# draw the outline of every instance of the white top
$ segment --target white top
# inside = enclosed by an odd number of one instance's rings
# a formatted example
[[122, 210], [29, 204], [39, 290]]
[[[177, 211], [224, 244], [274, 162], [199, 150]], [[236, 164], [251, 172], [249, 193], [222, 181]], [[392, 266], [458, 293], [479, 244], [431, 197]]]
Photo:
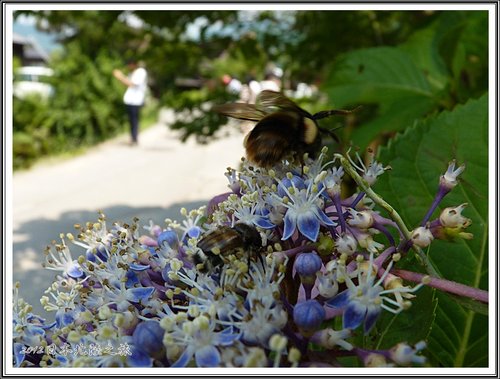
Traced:
[[133, 85], [128, 87], [124, 95], [123, 100], [125, 104], [129, 105], [133, 105], [140, 106], [144, 104], [145, 97], [147, 89], [147, 73], [145, 69], [140, 67], [133, 71], [129, 78]]

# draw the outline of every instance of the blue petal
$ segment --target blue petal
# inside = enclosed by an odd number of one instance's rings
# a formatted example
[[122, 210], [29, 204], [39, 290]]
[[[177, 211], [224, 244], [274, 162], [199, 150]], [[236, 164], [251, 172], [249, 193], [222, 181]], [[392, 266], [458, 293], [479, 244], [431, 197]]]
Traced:
[[287, 196], [287, 191], [284, 189], [289, 189], [287, 188], [292, 187], [290, 179], [284, 177], [278, 185], [277, 192], [278, 192], [278, 196], [282, 197]]
[[55, 321], [50, 324], [46, 325], [41, 325], [42, 328], [46, 330], [53, 328], [55, 325], [56, 327], [57, 322]]
[[127, 363], [132, 367], [151, 367], [153, 359], [148, 355], [135, 346], [133, 346], [132, 349], [132, 353], [131, 355], [127, 357]]
[[234, 332], [234, 328], [231, 326], [218, 333], [217, 338], [218, 345], [227, 346], [231, 344], [240, 337], [240, 333], [236, 333]]
[[290, 238], [293, 234], [296, 228], [296, 216], [291, 214], [293, 213], [289, 210], [286, 214], [284, 218], [284, 230], [282, 240], [286, 240]]
[[148, 299], [153, 293], [155, 289], [154, 287], [140, 287], [136, 288], [126, 289], [126, 298], [128, 301], [137, 302]]
[[176, 232], [172, 230], [167, 230], [162, 232], [158, 235], [157, 242], [160, 247], [165, 243], [166, 243], [173, 248], [178, 244], [178, 237]]
[[25, 358], [25, 354], [22, 351], [24, 347], [24, 345], [19, 343], [14, 343], [13, 349], [14, 351], [14, 362], [15, 360], [14, 366], [16, 367], [20, 367], [21, 363], [23, 362]]
[[308, 212], [305, 214], [299, 216], [297, 222], [298, 228], [302, 235], [303, 235], [313, 242], [316, 242], [319, 232], [320, 224], [318, 220], [315, 216], [313, 212]]
[[200, 227], [196, 226], [189, 228], [186, 232], [189, 237], [192, 238], [197, 238], [201, 235], [202, 231]]
[[126, 286], [127, 288], [131, 288], [135, 286], [137, 284], [139, 284], [139, 279], [138, 279], [136, 274], [132, 271], [128, 271], [126, 275], [127, 279]]
[[139, 323], [133, 333], [132, 337], [134, 345], [141, 348], [141, 350], [151, 355], [162, 350], [163, 344], [164, 329], [160, 327], [159, 321], [152, 320], [150, 321], [146, 321]]
[[74, 278], [78, 278], [84, 275], [84, 274], [79, 264], [75, 262], [67, 271], [67, 273], [70, 277]]
[[137, 271], [143, 271], [151, 267], [149, 266], [151, 265], [145, 265], [133, 263], [130, 263], [129, 266], [132, 270]]
[[292, 178], [291, 182], [293, 183], [298, 190], [305, 189], [306, 187], [304, 180], [300, 177], [296, 175], [295, 174]]
[[271, 229], [275, 227], [275, 225], [270, 222], [267, 218], [263, 217], [257, 217], [255, 221], [254, 219], [254, 224], [264, 229]]
[[193, 355], [193, 351], [191, 349], [187, 348], [181, 355], [178, 360], [171, 365], [171, 367], [186, 367], [186, 366], [190, 361], [191, 360]]
[[195, 352], [195, 360], [198, 367], [216, 367], [220, 364], [221, 358], [218, 349], [211, 345], [202, 347]]
[[357, 328], [363, 321], [366, 315], [366, 306], [365, 306], [351, 302], [346, 309], [343, 316], [343, 328], [353, 329]]
[[346, 306], [349, 302], [350, 296], [349, 290], [345, 290], [332, 298], [326, 301], [325, 304], [330, 307], [339, 308]]
[[324, 212], [324, 211], [319, 208], [315, 208], [314, 212], [323, 225], [334, 226], [335, 226], [335, 224]]
[[381, 312], [381, 308], [377, 307], [369, 307], [366, 316], [364, 324], [364, 333], [368, 335], [369, 332], [375, 324]]

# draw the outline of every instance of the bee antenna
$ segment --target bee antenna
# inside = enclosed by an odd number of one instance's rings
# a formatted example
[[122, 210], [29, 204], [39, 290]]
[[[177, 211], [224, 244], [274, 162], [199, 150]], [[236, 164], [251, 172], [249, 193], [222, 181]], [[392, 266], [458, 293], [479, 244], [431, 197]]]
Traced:
[[361, 106], [357, 106], [357, 107], [351, 110], [339, 110], [333, 109], [334, 110], [321, 111], [316, 113], [311, 117], [315, 120], [321, 119], [335, 115], [348, 115], [357, 111], [361, 108]]

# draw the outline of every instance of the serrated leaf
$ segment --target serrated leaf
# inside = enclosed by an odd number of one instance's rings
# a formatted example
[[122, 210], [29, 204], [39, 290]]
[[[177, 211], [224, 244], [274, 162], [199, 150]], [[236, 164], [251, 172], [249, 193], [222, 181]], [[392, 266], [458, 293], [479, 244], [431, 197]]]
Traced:
[[360, 128], [354, 129], [349, 139], [354, 142], [356, 146], [362, 147], [366, 146], [381, 133], [400, 131], [402, 130], [433, 108], [435, 104], [433, 99], [420, 96], [408, 96], [395, 99], [386, 112], [373, 120], [366, 123]]
[[364, 123], [361, 127], [355, 128], [350, 136], [344, 137], [352, 141], [361, 148], [366, 146], [381, 133], [401, 130], [409, 124], [433, 110], [437, 104], [436, 91], [429, 83], [424, 73], [415, 63], [410, 54], [402, 49], [393, 47], [379, 47], [352, 51], [341, 57], [335, 66], [326, 86], [326, 91], [336, 108], [365, 104], [377, 104], [377, 117], [371, 121]]
[[[440, 175], [444, 173], [450, 160], [455, 158], [459, 164], [465, 163], [467, 167], [461, 178], [461, 182], [443, 201], [434, 213], [433, 218], [438, 217], [441, 210], [449, 206], [455, 206], [465, 202], [469, 205], [462, 214], [472, 220], [472, 224], [467, 231], [474, 234], [474, 239], [451, 242], [434, 240], [429, 251], [429, 258], [438, 271], [444, 278], [475, 287], [486, 289], [488, 272], [487, 257], [488, 178], [488, 108], [487, 95], [477, 100], [471, 100], [464, 105], [460, 105], [450, 112], [445, 112], [424, 122], [418, 124], [392, 141], [388, 148], [381, 149], [379, 158], [382, 162], [391, 166], [393, 170], [381, 178], [374, 190], [394, 206], [410, 229], [418, 226], [433, 200], [437, 190]], [[485, 363], [487, 356], [487, 323], [484, 323], [484, 317], [464, 309], [445, 295], [440, 295], [440, 301], [435, 324], [430, 339], [433, 353], [440, 364], [456, 366]], [[453, 337], [453, 344], [445, 345], [444, 334]], [[446, 352], [437, 350], [446, 348]]]
[[371, 103], [381, 104], [382, 109], [402, 97], [415, 96], [427, 98], [432, 98], [433, 94], [430, 86], [424, 75], [418, 68], [407, 53], [397, 48], [389, 47], [379, 47], [356, 50], [348, 53], [341, 57], [335, 66], [331, 76], [328, 80], [328, 95], [337, 108], [348, 104]]
[[435, 313], [437, 305], [437, 301], [434, 297], [434, 291], [429, 288], [423, 288], [416, 293], [416, 297], [412, 302], [411, 308], [396, 315], [385, 311], [376, 325], [376, 329], [375, 333], [377, 336], [376, 342], [372, 348], [377, 349], [388, 349], [400, 342], [404, 342], [413, 345], [421, 341], [426, 341], [431, 331], [432, 326], [435, 319]]

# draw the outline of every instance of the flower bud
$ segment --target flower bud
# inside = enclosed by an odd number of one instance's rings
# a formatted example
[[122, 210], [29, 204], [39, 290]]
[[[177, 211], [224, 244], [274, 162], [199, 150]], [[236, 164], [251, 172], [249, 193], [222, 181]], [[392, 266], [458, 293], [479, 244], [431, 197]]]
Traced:
[[308, 253], [303, 253], [296, 256], [295, 263], [295, 268], [297, 272], [300, 276], [315, 276], [320, 269], [322, 264], [322, 260], [315, 251]]
[[353, 209], [350, 209], [351, 219], [350, 217], [347, 221], [349, 225], [357, 227], [361, 229], [367, 229], [373, 226], [374, 220], [372, 213], [372, 211], [357, 211]]
[[465, 169], [465, 165], [461, 165], [456, 170], [455, 167], [456, 161], [454, 160], [449, 163], [449, 165], [447, 171], [440, 178], [440, 186], [449, 191], [450, 190], [455, 187], [458, 183], [457, 178]]
[[158, 244], [157, 240], [156, 240], [150, 236], [144, 235], [143, 235], [138, 238], [140, 244], [143, 245], [150, 247], [157, 247], [158, 245]]
[[318, 243], [317, 250], [320, 255], [325, 256], [332, 254], [335, 246], [334, 241], [332, 238], [325, 235], [320, 235]]
[[414, 229], [412, 233], [411, 234], [411, 238], [414, 244], [419, 247], [424, 248], [430, 245], [430, 244], [434, 238], [434, 237], [429, 229], [425, 227], [419, 227], [415, 229]]
[[356, 240], [352, 235], [348, 234], [343, 234], [335, 241], [335, 245], [339, 254], [345, 254], [348, 256], [352, 255], [356, 250], [357, 246], [357, 242]]
[[443, 227], [456, 228], [461, 228], [463, 229], [469, 226], [472, 222], [471, 220], [460, 215], [467, 205], [467, 203], [464, 203], [456, 207], [449, 207], [444, 209], [441, 213], [439, 218], [440, 222]]
[[426, 343], [423, 341], [418, 342], [414, 348], [405, 343], [400, 343], [393, 347], [390, 351], [390, 358], [396, 363], [400, 365], [405, 366], [414, 363], [422, 364], [425, 363], [426, 359], [425, 357], [415, 355], [426, 347]]
[[304, 335], [310, 335], [319, 328], [321, 324], [324, 320], [326, 315], [325, 311], [318, 301], [314, 300], [309, 300], [296, 304], [293, 311], [293, 318], [295, 323]]
[[152, 320], [141, 322], [136, 328], [132, 336], [133, 341], [135, 346], [141, 347], [141, 350], [151, 355], [163, 349], [163, 342], [164, 330], [157, 321]]

